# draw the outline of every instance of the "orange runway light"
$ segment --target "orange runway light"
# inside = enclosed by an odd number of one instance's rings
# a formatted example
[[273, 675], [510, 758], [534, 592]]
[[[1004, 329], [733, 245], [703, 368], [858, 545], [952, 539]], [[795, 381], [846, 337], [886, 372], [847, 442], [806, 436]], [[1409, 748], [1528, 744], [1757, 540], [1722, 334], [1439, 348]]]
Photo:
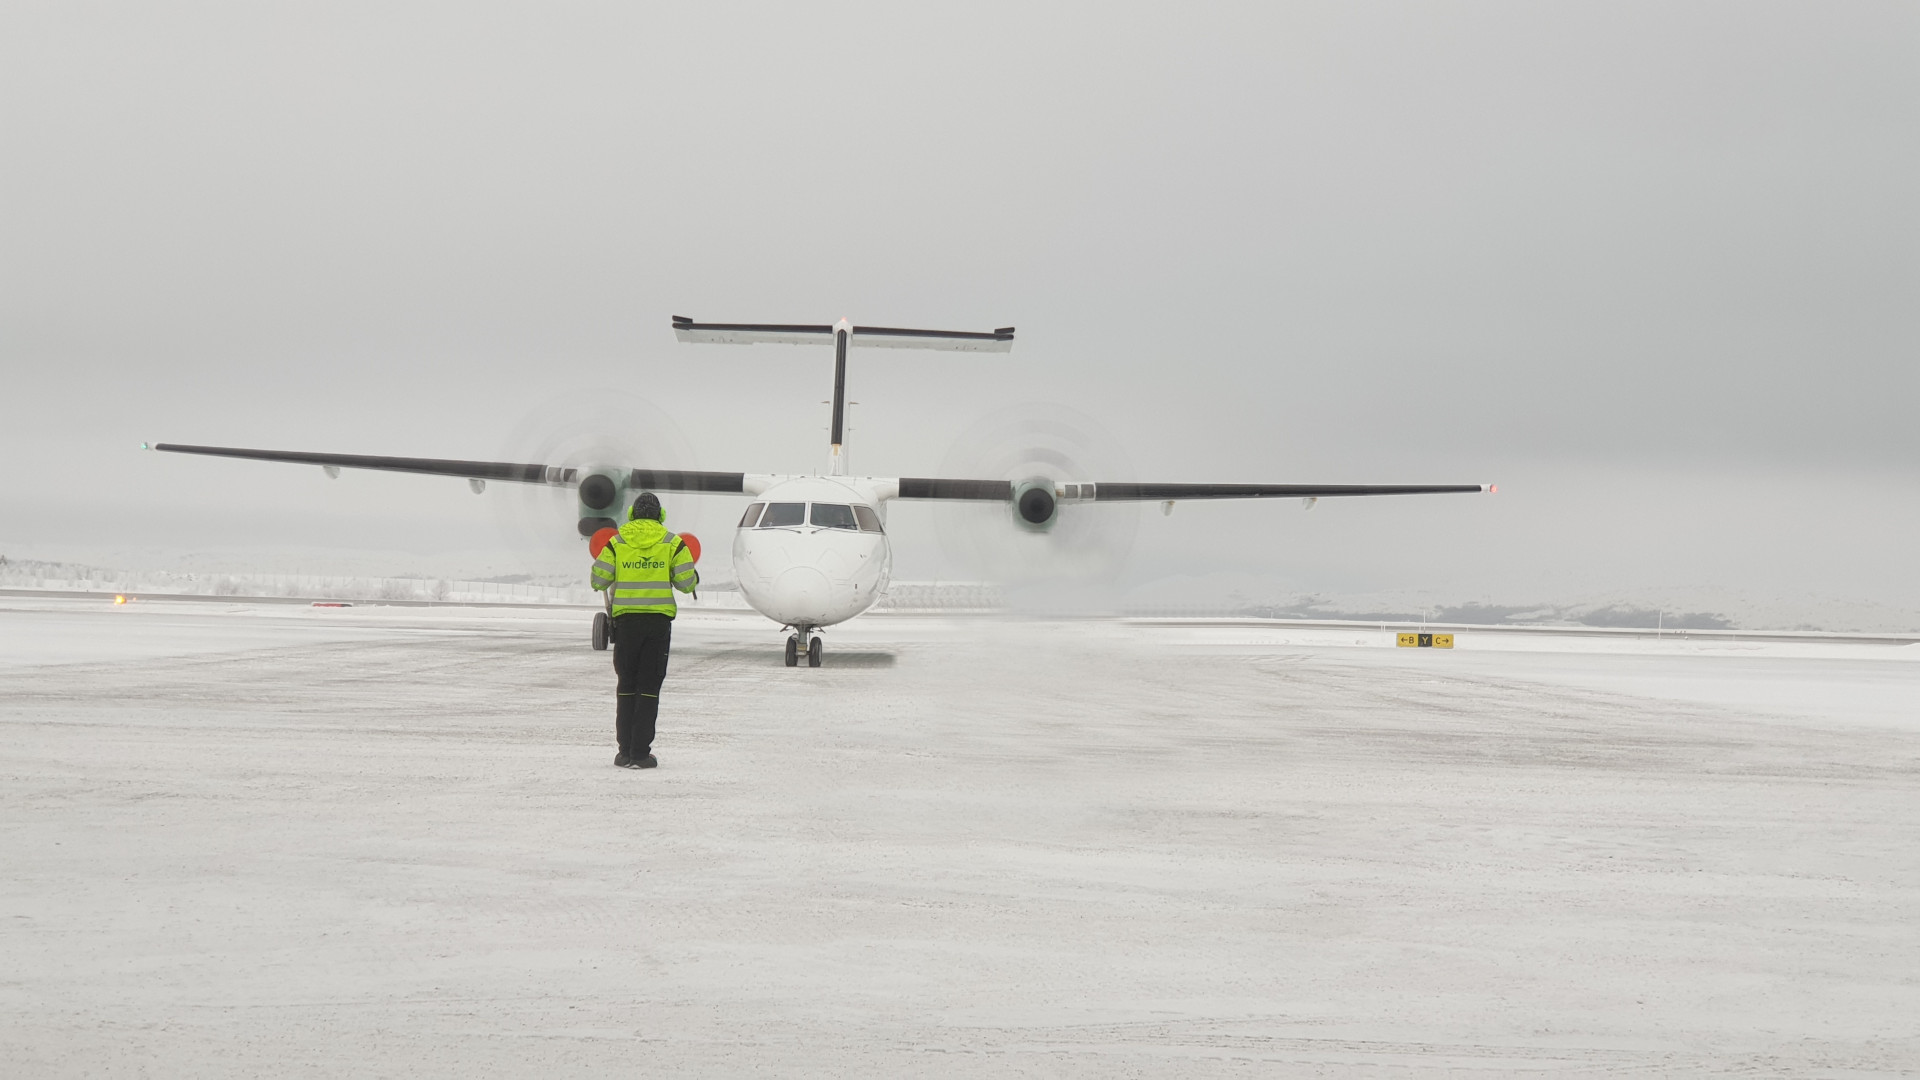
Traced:
[[113, 603], [116, 605], [123, 605], [128, 602], [128, 598], [124, 595], [120, 595], [116, 594], [114, 598]]

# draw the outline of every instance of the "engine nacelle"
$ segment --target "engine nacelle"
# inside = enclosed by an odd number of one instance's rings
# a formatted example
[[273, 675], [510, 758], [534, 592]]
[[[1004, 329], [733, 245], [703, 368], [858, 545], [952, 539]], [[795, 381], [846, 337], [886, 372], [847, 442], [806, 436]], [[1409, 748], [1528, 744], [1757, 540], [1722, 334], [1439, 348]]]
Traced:
[[603, 528], [617, 528], [624, 515], [622, 503], [627, 477], [619, 471], [602, 469], [590, 472], [578, 483], [576, 491], [578, 502], [577, 513], [579, 534], [584, 537], [590, 537]]
[[1013, 489], [1013, 504], [1016, 520], [1024, 527], [1033, 531], [1048, 531], [1056, 519], [1057, 505], [1054, 482], [1044, 477], [1036, 477], [1016, 483]]

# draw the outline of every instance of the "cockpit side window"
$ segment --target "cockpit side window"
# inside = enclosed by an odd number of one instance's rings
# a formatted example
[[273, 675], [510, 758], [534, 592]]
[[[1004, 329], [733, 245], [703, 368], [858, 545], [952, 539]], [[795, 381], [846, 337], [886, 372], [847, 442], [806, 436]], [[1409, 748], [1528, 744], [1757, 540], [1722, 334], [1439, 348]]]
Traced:
[[858, 528], [852, 507], [845, 504], [816, 503], [812, 503], [811, 524], [820, 527], [854, 530]]
[[884, 532], [877, 514], [872, 508], [865, 505], [855, 504], [852, 509], [859, 525], [860, 530], [864, 532], [880, 533]]
[[792, 527], [804, 524], [806, 504], [797, 502], [774, 502], [766, 505], [766, 509], [758, 525], [759, 528]]
[[739, 528], [750, 528], [754, 527], [765, 505], [761, 503], [753, 503], [746, 510], [739, 523]]

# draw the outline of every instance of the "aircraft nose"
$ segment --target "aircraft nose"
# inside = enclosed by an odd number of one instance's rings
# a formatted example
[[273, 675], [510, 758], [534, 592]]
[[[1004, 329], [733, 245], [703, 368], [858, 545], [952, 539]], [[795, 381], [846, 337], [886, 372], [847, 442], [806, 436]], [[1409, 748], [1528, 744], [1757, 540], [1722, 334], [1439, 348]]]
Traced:
[[799, 612], [825, 612], [830, 600], [830, 582], [824, 573], [812, 567], [798, 566], [789, 568], [780, 574], [776, 583], [776, 593], [779, 607], [784, 611]]

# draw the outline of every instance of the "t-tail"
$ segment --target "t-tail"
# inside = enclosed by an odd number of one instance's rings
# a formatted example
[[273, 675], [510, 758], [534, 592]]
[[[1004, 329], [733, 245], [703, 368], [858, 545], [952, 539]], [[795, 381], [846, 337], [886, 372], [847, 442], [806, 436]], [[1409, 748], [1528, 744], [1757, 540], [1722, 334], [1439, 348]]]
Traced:
[[683, 342], [742, 344], [774, 343], [795, 344], [834, 344], [835, 356], [828, 475], [845, 475], [847, 470], [845, 447], [846, 376], [848, 349], [855, 346], [903, 349], [932, 349], [969, 352], [1009, 352], [1016, 330], [1009, 326], [988, 332], [951, 331], [855, 326], [844, 318], [832, 325], [700, 323], [683, 316], [672, 316], [676, 337]]

